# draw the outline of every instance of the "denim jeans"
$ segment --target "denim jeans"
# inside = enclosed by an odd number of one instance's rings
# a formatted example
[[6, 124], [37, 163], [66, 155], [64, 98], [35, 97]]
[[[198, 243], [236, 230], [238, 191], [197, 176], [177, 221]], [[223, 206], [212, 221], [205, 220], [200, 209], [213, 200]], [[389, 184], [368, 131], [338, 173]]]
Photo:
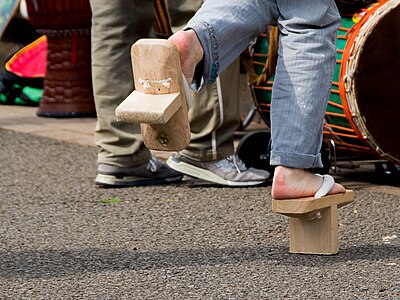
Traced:
[[249, 44], [256, 36], [265, 31], [268, 25], [278, 25], [280, 31], [278, 60], [272, 94], [271, 113], [271, 132], [272, 138], [271, 165], [280, 165], [296, 168], [313, 168], [322, 166], [320, 152], [322, 141], [322, 126], [330, 89], [335, 63], [336, 41], [336, 31], [342, 21], [334, 0], [207, 0], [186, 26], [195, 30], [204, 49], [204, 58], [203, 81], [210, 84]]

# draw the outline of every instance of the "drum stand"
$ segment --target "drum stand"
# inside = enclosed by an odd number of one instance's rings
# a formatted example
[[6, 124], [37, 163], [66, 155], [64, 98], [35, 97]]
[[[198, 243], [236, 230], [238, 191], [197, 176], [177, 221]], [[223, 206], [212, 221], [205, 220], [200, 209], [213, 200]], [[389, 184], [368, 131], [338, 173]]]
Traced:
[[296, 199], [278, 200], [272, 199], [272, 210], [277, 213], [289, 216], [290, 238], [290, 253], [312, 254], [327, 255], [337, 254], [339, 250], [338, 223], [338, 209], [343, 206], [350, 203], [354, 200], [354, 195], [353, 191], [348, 190], [343, 194], [330, 195], [319, 198], [312, 197]]
[[190, 130], [184, 83], [184, 78], [181, 71], [180, 60], [178, 50], [174, 44], [166, 40], [152, 39], [141, 39], [134, 44], [131, 49], [132, 63], [134, 73], [135, 89], [115, 110], [117, 120], [126, 122], [141, 123], [141, 130], [145, 144], [149, 149], [163, 151], [179, 151], [185, 148], [190, 141]]

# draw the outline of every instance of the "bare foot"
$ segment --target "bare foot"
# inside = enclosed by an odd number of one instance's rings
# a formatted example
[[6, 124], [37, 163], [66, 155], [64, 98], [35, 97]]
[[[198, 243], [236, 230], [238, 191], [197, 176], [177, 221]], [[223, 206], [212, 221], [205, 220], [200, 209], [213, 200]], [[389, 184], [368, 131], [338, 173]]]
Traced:
[[[275, 199], [282, 199], [299, 198], [313, 196], [321, 186], [323, 180], [322, 177], [316, 175], [302, 169], [297, 169], [280, 166], [276, 166], [274, 176], [272, 187], [272, 197]], [[329, 194], [345, 193], [345, 189], [342, 185], [335, 183]]]
[[189, 84], [192, 82], [196, 66], [202, 60], [204, 53], [203, 49], [195, 31], [191, 30], [185, 31], [179, 31], [172, 35], [168, 40], [175, 44], [179, 51], [181, 62], [182, 71]]

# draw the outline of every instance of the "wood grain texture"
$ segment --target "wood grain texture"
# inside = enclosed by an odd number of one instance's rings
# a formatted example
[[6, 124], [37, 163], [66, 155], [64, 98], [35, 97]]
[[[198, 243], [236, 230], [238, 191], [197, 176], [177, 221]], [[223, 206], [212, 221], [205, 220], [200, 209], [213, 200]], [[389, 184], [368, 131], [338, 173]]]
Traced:
[[279, 200], [275, 199], [272, 200], [272, 211], [285, 215], [289, 217], [290, 241], [290, 253], [329, 255], [337, 254], [339, 250], [338, 219], [338, 208], [339, 208], [354, 201], [354, 192], [346, 189], [346, 193], [341, 194], [329, 195], [319, 198], [310, 197], [304, 198]]
[[289, 216], [293, 215], [295, 216], [317, 211], [337, 204], [339, 208], [354, 201], [354, 192], [351, 190], [346, 190], [346, 193], [341, 194], [329, 195], [325, 196], [321, 198], [316, 198], [312, 197], [292, 199], [284, 199], [280, 200], [274, 199], [272, 201], [272, 211]]
[[157, 95], [148, 95], [135, 90], [118, 106], [115, 112], [117, 120], [127, 122], [132, 122], [152, 124], [166, 124], [175, 113], [177, 112], [181, 105], [180, 93], [165, 94]]
[[312, 217], [307, 218], [301, 217], [297, 218], [293, 217], [289, 217], [290, 237], [290, 252], [293, 253], [312, 254], [327, 255], [337, 254], [339, 250], [338, 221], [338, 212], [337, 204], [320, 211], [319, 215], [315, 215], [313, 219]]
[[130, 95], [116, 110], [116, 115], [117, 119], [135, 123], [141, 123], [141, 129], [144, 142], [149, 149], [161, 151], [179, 151], [184, 149], [190, 142], [190, 129], [188, 117], [188, 110], [178, 50], [174, 44], [166, 40], [154, 39], [141, 39], [132, 46], [131, 53], [132, 63], [136, 93]]

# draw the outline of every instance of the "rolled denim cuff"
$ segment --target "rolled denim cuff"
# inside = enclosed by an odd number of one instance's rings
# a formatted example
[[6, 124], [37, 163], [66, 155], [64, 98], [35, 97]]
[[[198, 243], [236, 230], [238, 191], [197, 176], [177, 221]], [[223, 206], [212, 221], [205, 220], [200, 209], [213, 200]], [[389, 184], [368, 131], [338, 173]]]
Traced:
[[214, 82], [217, 78], [220, 67], [218, 51], [219, 46], [217, 41], [216, 34], [214, 30], [211, 25], [206, 22], [200, 22], [190, 23], [182, 30], [187, 30], [191, 29], [195, 31], [202, 47], [204, 52], [203, 62], [203, 66], [202, 70], [195, 70], [202, 73], [200, 77], [199, 74], [195, 74], [194, 79], [192, 84], [192, 88], [196, 86], [195, 90], [199, 90], [204, 84], [209, 84]]
[[307, 154], [294, 153], [275, 151], [271, 151], [270, 164], [274, 166], [281, 166], [306, 169], [311, 168], [322, 168], [323, 166], [321, 158], [321, 154], [319, 153], [315, 155]]

